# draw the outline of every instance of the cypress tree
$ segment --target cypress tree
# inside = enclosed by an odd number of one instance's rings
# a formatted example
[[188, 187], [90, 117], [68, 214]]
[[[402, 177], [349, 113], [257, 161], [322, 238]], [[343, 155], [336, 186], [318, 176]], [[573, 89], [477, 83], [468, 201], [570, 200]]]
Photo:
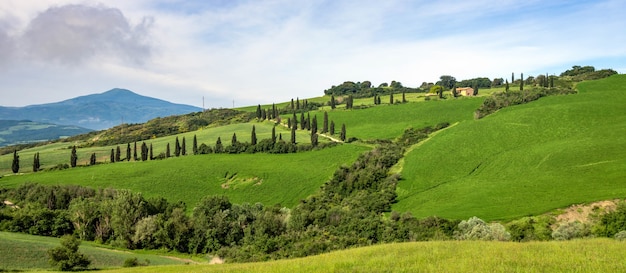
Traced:
[[296, 103], [296, 110], [299, 110], [300, 108], [300, 102], [298, 97], [297, 96]]
[[405, 94], [405, 91], [403, 91], [402, 94], [402, 103], [406, 103], [407, 102]]
[[290, 128], [291, 128], [292, 124], [291, 125], [292, 121], [291, 123], [291, 118], [288, 118], [287, 123], [287, 127]]
[[329, 131], [330, 135], [334, 135], [335, 131], [335, 125], [334, 121], [331, 121], [330, 126], [330, 127]]
[[265, 109], [262, 110], [262, 114], [261, 118], [262, 120], [266, 120], [267, 118], [267, 110]]
[[111, 150], [110, 158], [110, 162], [113, 163], [115, 162], [115, 153], [113, 147]]
[[340, 135], [340, 139], [343, 141], [347, 140], [346, 139], [346, 129], [345, 124], [342, 124], [341, 132]]
[[292, 126], [290, 127], [296, 127], [297, 129], [298, 125], [296, 114], [295, 111], [294, 111], [292, 119], [292, 124], [291, 124]]
[[153, 152], [153, 146], [151, 142], [149, 149], [149, 156], [150, 160], [153, 160], [154, 159]]
[[232, 146], [236, 146], [237, 142], [238, 144], [236, 133], [233, 133], [233, 135], [231, 139], [231, 144]]
[[131, 150], [130, 143], [127, 144], [126, 155], [126, 160], [129, 161], [131, 160]]
[[38, 152], [34, 154], [33, 165], [33, 172], [37, 172], [40, 168], [39, 157], [39, 152]]
[[308, 114], [307, 112], [306, 128], [307, 130], [311, 130], [311, 120], [309, 112]]
[[524, 84], [524, 80], [523, 73], [521, 73], [520, 84], [520, 91], [523, 91]]
[[146, 161], [148, 158], [148, 148], [145, 142], [143, 142], [141, 146], [141, 159], [142, 161]]
[[505, 82], [505, 93], [509, 91], [509, 85], [508, 78]]
[[255, 126], [253, 124], [251, 135], [251, 145], [256, 145], [257, 143], [257, 139], [255, 130]]
[[258, 104], [256, 111], [256, 115], [257, 119], [261, 119], [262, 115], [262, 112], [260, 104]]
[[315, 147], [318, 145], [318, 135], [316, 134], [311, 134], [311, 144], [314, 148]]
[[96, 154], [94, 153], [92, 153], [90, 159], [90, 164], [91, 166], [96, 165]]
[[511, 83], [513, 84], [515, 80], [514, 79], [514, 72], [512, 72], [511, 79], [512, 79]]
[[[73, 146], [71, 153], [71, 159], [70, 161], [72, 169], [74, 166], [75, 168], [77, 164], [77, 160], [78, 158], [76, 152], [76, 146]], [[129, 146], [130, 148], [130, 145]]]
[[390, 101], [389, 102], [390, 104], [394, 104], [394, 97], [392, 92], [390, 95]]
[[182, 139], [181, 153], [184, 157], [186, 154], [186, 139], [184, 136]]
[[554, 76], [553, 76], [551, 77], [550, 78], [550, 88], [554, 88]]
[[137, 142], [134, 142], [134, 144], [133, 157], [135, 161], [138, 161], [137, 145]]
[[276, 136], [275, 127], [276, 126], [272, 127], [272, 133], [271, 137], [272, 143], [276, 143]]
[[215, 153], [222, 153], [223, 151], [223, 145], [220, 137], [219, 136], [216, 142], [215, 149]]
[[290, 105], [292, 110], [295, 110], [295, 106], [293, 98], [291, 100], [291, 104]]
[[300, 129], [303, 130], [306, 128], [305, 118], [303, 112], [301, 112], [300, 119]]
[[117, 162], [121, 161], [121, 149], [119, 145], [118, 145], [116, 149], [115, 162]]
[[296, 127], [292, 127], [291, 134], [291, 142], [292, 144], [296, 144]]
[[478, 95], [479, 89], [478, 83], [477, 85], [476, 83], [473, 94], [474, 96]]
[[282, 141], [283, 140], [282, 135], [282, 133], [279, 133], [279, 141]]
[[549, 86], [548, 77], [548, 73], [546, 73], [544, 81], [544, 87], [548, 88]]
[[277, 116], [277, 110], [274, 102], [272, 105], [272, 117], [274, 120]]
[[327, 133], [328, 131], [328, 115], [326, 111], [324, 112], [323, 123], [323, 127], [321, 133]]
[[331, 95], [330, 103], [331, 109], [335, 109], [336, 108], [336, 104], [335, 100], [334, 95]]
[[374, 95], [373, 100], [374, 98], [374, 105], [377, 105], [377, 95]]
[[14, 173], [18, 173], [19, 171], [19, 157], [17, 153], [17, 150], [14, 150], [12, 165], [12, 172]]
[[377, 99], [377, 104], [380, 105], [381, 103], [381, 98], [379, 95]]
[[178, 137], [176, 137], [175, 142], [175, 149], [174, 154], [177, 158], [178, 156], [179, 158], [181, 151], [180, 143]]
[[171, 155], [170, 149], [170, 145], [171, 144], [167, 143], [166, 148], [166, 158], [169, 158]]
[[316, 114], [313, 118], [312, 122], [310, 128], [311, 126], [311, 133], [313, 134], [317, 134], [318, 128]]
[[198, 153], [197, 138], [195, 134], [194, 134], [192, 150], [194, 155], [197, 155]]

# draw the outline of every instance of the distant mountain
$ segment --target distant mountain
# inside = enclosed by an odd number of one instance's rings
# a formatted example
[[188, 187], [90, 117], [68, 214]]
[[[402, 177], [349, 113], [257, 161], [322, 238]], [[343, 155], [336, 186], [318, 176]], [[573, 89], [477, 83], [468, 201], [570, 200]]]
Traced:
[[18, 144], [22, 144], [52, 140], [75, 135], [91, 132], [93, 130], [71, 125], [60, 125], [45, 123], [34, 122], [29, 120], [23, 120], [19, 121], [15, 120], [0, 120], [0, 147]]
[[9, 120], [28, 120], [47, 123], [78, 126], [98, 130], [109, 128], [122, 123], [141, 123], [157, 117], [163, 117], [201, 111], [201, 108], [188, 105], [176, 104], [154, 98], [139, 95], [131, 91], [123, 89], [113, 89], [103, 93], [83, 96], [59, 102], [21, 107], [0, 107], [0, 119]]

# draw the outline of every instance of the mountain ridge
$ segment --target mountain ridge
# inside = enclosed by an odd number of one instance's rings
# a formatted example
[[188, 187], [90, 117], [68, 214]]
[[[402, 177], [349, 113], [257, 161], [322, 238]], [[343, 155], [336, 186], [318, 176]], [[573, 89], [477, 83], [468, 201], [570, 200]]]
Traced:
[[123, 122], [128, 123], [142, 123], [154, 118], [200, 111], [201, 108], [193, 106], [173, 103], [163, 100], [138, 94], [126, 89], [115, 88], [105, 92], [81, 96], [53, 103], [31, 105], [20, 107], [8, 107], [0, 106], [0, 119], [9, 120], [28, 120], [45, 123], [50, 123], [62, 125], [72, 125], [95, 130], [110, 128]]

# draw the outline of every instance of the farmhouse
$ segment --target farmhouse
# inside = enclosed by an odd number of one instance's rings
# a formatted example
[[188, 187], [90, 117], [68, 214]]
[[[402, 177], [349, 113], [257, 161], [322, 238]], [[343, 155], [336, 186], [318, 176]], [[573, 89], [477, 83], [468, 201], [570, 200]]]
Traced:
[[474, 89], [470, 87], [459, 87], [455, 89], [457, 93], [458, 94], [462, 96], [474, 96]]

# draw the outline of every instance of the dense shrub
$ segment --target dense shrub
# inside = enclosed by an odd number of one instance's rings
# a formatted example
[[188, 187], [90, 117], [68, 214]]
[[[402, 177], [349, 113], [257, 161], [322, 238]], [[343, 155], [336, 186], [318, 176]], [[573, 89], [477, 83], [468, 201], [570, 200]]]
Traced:
[[558, 95], [575, 94], [577, 91], [566, 88], [545, 88], [540, 87], [529, 90], [504, 92], [494, 93], [489, 97], [484, 100], [482, 105], [474, 112], [474, 118], [479, 119], [505, 107], [527, 103], [538, 99], [545, 96]]
[[507, 228], [511, 236], [511, 240], [519, 242], [532, 241], [540, 240], [543, 241], [552, 239], [551, 235], [552, 233], [551, 226], [554, 222], [553, 218], [546, 216], [541, 216], [537, 217], [525, 217], [511, 222], [507, 224]]
[[476, 217], [471, 217], [470, 219], [461, 221], [458, 225], [458, 229], [454, 233], [454, 237], [458, 240], [483, 240], [490, 241], [488, 240], [507, 241], [510, 239], [510, 235], [502, 225], [498, 223], [488, 224], [481, 219]]
[[607, 237], [612, 237], [616, 234], [621, 231], [626, 230], [626, 202], [620, 202], [615, 210], [607, 213], [601, 216], [597, 224], [592, 228], [594, 236]]
[[619, 241], [626, 241], [626, 230], [623, 230], [615, 234], [614, 238]]
[[569, 240], [577, 238], [584, 238], [590, 236], [591, 232], [589, 226], [585, 224], [578, 221], [569, 222], [559, 225], [557, 229], [552, 232], [553, 239], [558, 240]]
[[81, 242], [73, 236], [68, 235], [61, 238], [61, 246], [48, 250], [49, 262], [52, 266], [62, 271], [68, 271], [72, 270], [77, 267], [86, 269], [91, 263], [87, 256], [81, 253], [78, 253], [78, 249]]

